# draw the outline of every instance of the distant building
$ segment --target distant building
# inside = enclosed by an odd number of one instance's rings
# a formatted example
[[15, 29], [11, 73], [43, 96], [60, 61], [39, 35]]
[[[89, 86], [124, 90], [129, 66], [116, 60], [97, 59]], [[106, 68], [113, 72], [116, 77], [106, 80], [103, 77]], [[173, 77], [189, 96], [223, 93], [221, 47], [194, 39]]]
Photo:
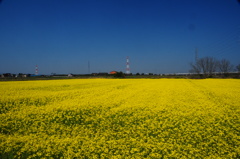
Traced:
[[110, 73], [111, 75], [116, 74], [117, 74], [117, 71], [111, 71]]
[[31, 75], [20, 73], [18, 74], [16, 74], [15, 77], [20, 77], [25, 78], [30, 76]]

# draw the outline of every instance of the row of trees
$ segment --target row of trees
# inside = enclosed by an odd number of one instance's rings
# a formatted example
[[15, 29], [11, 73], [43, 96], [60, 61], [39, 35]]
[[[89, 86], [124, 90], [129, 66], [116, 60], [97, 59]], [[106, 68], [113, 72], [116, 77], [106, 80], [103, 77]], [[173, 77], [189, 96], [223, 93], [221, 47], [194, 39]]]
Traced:
[[[206, 76], [210, 76], [216, 73], [217, 72], [221, 73], [226, 75], [227, 74], [232, 71], [234, 71], [234, 67], [230, 62], [230, 61], [225, 59], [219, 60], [213, 57], [204, 57], [196, 60], [195, 63], [190, 63], [190, 68], [191, 66], [190, 73], [198, 74], [202, 74]], [[237, 71], [240, 72], [240, 63], [236, 68]]]

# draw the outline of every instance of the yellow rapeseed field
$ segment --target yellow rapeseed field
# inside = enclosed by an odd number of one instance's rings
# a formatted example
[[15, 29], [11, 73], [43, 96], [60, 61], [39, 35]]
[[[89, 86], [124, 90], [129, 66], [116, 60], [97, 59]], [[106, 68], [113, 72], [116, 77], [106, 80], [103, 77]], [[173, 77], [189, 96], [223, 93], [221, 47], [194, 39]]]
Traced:
[[67, 80], [30, 81], [0, 82], [0, 158], [70, 158], [91, 158], [112, 158], [116, 159], [135, 158], [149, 158], [153, 159], [166, 158], [240, 158], [240, 80], [234, 79], [206, 79], [202, 80], [182, 79], [71, 79]]

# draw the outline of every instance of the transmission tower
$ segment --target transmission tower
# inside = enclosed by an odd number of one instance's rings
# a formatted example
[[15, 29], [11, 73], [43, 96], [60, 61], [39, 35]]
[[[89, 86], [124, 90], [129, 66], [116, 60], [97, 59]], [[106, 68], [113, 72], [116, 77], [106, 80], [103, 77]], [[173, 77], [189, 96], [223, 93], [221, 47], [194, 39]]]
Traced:
[[126, 74], [130, 74], [130, 68], [129, 57], [127, 57], [126, 60]]
[[38, 75], [38, 65], [36, 65], [35, 70], [35, 75]]

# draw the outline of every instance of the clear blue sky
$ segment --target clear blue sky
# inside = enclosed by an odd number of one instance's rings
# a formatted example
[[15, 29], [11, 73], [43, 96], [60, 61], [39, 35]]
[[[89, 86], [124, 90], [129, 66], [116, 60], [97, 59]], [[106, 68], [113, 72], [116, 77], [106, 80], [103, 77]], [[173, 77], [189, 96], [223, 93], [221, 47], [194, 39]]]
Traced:
[[195, 48], [198, 48], [199, 57], [212, 56], [218, 59], [226, 58], [236, 65], [240, 63], [240, 5], [237, 0], [3, 0], [0, 4], [0, 53], [1, 57], [0, 66], [0, 73], [30, 73], [34, 74], [36, 63], [39, 67], [39, 74], [64, 73], [74, 73], [81, 74], [88, 73], [88, 61], [90, 61], [90, 72], [109, 72], [113, 70], [125, 72], [126, 58], [128, 55], [130, 59], [130, 68], [132, 73], [184, 73], [189, 71], [189, 63], [195, 60]]

